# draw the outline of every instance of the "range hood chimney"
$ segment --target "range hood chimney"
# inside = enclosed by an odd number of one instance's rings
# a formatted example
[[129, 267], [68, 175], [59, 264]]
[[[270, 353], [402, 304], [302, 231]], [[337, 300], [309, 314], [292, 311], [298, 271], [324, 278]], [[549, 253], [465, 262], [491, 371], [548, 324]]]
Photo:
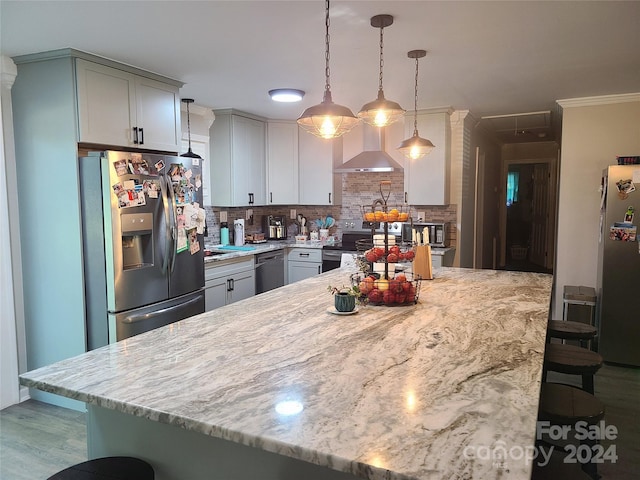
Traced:
[[399, 172], [403, 171], [403, 167], [388, 154], [385, 152], [385, 127], [376, 127], [363, 123], [363, 151], [340, 166], [334, 169], [334, 172], [339, 173], [364, 172], [390, 172], [395, 171]]

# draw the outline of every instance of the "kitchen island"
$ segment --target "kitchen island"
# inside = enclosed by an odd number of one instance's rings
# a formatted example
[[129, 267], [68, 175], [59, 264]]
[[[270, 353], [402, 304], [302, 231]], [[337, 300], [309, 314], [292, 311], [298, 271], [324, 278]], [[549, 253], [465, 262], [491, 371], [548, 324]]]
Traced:
[[329, 313], [334, 302], [326, 286], [348, 284], [351, 271], [345, 267], [238, 302], [22, 375], [21, 384], [87, 402], [89, 458], [127, 453], [147, 460], [155, 467], [157, 480], [242, 479], [455, 479], [530, 478], [531, 461], [519, 455], [531, 453], [534, 441], [546, 328], [553, 277], [544, 274], [449, 268], [436, 269], [434, 281], [423, 281], [418, 304], [400, 307], [360, 306], [354, 315], [342, 316]]

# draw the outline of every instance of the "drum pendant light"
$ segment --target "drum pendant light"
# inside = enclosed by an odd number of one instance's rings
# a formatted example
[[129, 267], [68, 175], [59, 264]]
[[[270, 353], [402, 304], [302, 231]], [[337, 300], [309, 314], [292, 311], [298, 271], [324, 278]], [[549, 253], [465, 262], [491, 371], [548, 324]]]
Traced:
[[318, 137], [326, 139], [336, 138], [351, 130], [360, 121], [349, 108], [339, 105], [333, 103], [330, 88], [330, 75], [329, 62], [330, 56], [329, 33], [329, 0], [326, 0], [325, 31], [326, 29], [325, 42], [325, 88], [323, 100], [320, 104], [307, 108], [297, 122], [300, 126], [308, 132]]
[[398, 148], [405, 156], [411, 159], [418, 159], [423, 157], [431, 152], [435, 146], [433, 144], [430, 140], [422, 138], [418, 135], [417, 122], [417, 110], [418, 88], [418, 59], [426, 56], [426, 50], [413, 50], [408, 52], [408, 58], [415, 58], [416, 62], [415, 83], [414, 108], [414, 132], [412, 137], [402, 142]]
[[188, 151], [180, 156], [183, 157], [202, 159], [202, 157], [192, 151], [191, 147], [190, 126], [190, 118], [189, 105], [194, 102], [194, 99], [186, 98], [181, 100], [182, 102], [186, 104], [187, 113], [188, 131]]
[[371, 27], [380, 28], [380, 39], [379, 84], [378, 96], [376, 100], [365, 104], [357, 115], [361, 119], [368, 124], [379, 127], [383, 127], [391, 124], [404, 117], [405, 111], [398, 103], [391, 101], [385, 99], [383, 89], [383, 32], [384, 28], [393, 24], [393, 16], [389, 15], [377, 15], [371, 18]]

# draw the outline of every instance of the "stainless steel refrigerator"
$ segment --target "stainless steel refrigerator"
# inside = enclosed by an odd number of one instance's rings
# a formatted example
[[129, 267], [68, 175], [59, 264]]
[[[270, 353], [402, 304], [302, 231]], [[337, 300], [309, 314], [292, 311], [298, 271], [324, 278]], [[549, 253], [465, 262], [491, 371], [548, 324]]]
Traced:
[[597, 289], [598, 298], [597, 309], [597, 319], [599, 331], [599, 352], [607, 362], [640, 367], [640, 246], [637, 227], [640, 222], [640, 165], [622, 165], [609, 167], [603, 171], [598, 262]]
[[81, 194], [87, 348], [90, 350], [204, 312], [204, 258], [203, 247], [204, 212], [201, 205], [201, 166], [198, 159], [134, 152], [102, 151], [79, 158]]

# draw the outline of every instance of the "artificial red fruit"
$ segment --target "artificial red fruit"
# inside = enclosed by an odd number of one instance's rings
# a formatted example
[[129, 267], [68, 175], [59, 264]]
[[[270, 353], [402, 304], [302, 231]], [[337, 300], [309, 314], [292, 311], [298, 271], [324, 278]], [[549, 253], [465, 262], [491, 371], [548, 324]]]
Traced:
[[403, 290], [402, 283], [395, 279], [394, 279], [390, 281], [389, 286], [389, 290], [395, 293], [399, 293], [404, 291]]
[[399, 282], [405, 282], [406, 280], [406, 276], [404, 273], [400, 273], [396, 275], [395, 275], [394, 279], [398, 281]]
[[374, 249], [373, 249], [378, 259], [384, 257], [385, 253], [385, 252], [384, 248], [378, 247], [374, 247]]
[[389, 247], [389, 253], [395, 253], [397, 256], [400, 252], [400, 250], [399, 246], [395, 245]]
[[412, 250], [408, 250], [405, 254], [405, 256], [406, 260], [410, 261], [414, 259], [415, 255], [414, 251]]
[[406, 257], [404, 253], [403, 252], [399, 252], [401, 253], [398, 253], [398, 260], [401, 261], [406, 260]]
[[383, 298], [383, 294], [382, 293], [379, 289], [375, 288], [368, 293], [368, 298], [370, 302], [374, 303], [378, 303], [382, 302]]
[[407, 300], [406, 294], [404, 293], [397, 293], [395, 297], [396, 298], [396, 302], [400, 304], [403, 303], [405, 303]]
[[374, 250], [367, 250], [369, 251], [365, 252], [365, 257], [368, 262], [375, 262], [377, 259], [378, 258]]
[[402, 283], [402, 287], [404, 292], [407, 293], [411, 290], [412, 286], [411, 282], [407, 281], [406, 281]]
[[396, 297], [395, 293], [389, 290], [385, 290], [383, 294], [383, 300], [385, 304], [392, 304], [396, 302]]
[[398, 261], [398, 255], [394, 253], [389, 253], [387, 256], [387, 261], [390, 263], [394, 263]]

